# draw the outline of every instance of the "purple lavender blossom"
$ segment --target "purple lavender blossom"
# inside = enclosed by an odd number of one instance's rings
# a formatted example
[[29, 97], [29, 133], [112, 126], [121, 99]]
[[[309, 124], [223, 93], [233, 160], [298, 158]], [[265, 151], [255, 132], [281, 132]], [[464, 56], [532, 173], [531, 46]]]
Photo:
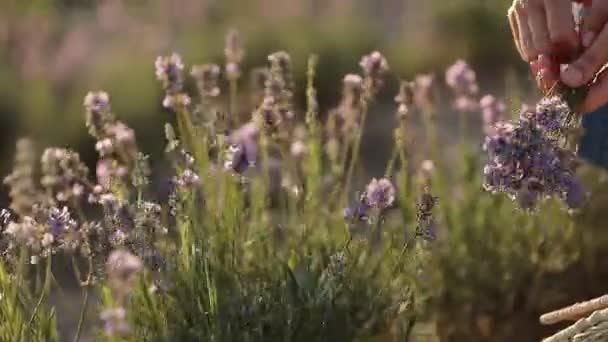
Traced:
[[173, 95], [181, 92], [183, 87], [183, 73], [184, 65], [180, 55], [174, 53], [169, 56], [158, 56], [155, 62], [156, 78], [162, 83], [163, 87], [167, 93]]
[[447, 69], [445, 78], [448, 86], [454, 90], [457, 95], [466, 96], [476, 95], [479, 89], [477, 84], [476, 75], [472, 68], [463, 60], [459, 60]]
[[65, 206], [61, 209], [54, 207], [49, 210], [47, 223], [49, 231], [56, 240], [66, 232], [74, 231], [77, 227], [77, 223], [72, 217], [67, 207]]
[[553, 138], [558, 138], [565, 130], [562, 120], [570, 113], [570, 109], [566, 102], [556, 95], [552, 97], [544, 98], [535, 106], [537, 107], [533, 110], [529, 109], [522, 112], [522, 117], [532, 121], [550, 137]]
[[253, 122], [249, 122], [238, 129], [229, 137], [228, 142], [231, 144], [227, 151], [224, 165], [225, 169], [229, 169], [238, 173], [242, 173], [249, 168], [256, 165], [258, 154], [257, 138], [259, 133], [259, 130]]
[[389, 208], [393, 204], [395, 197], [395, 189], [392, 183], [388, 179], [384, 178], [379, 179], [373, 178], [367, 186], [366, 193], [366, 200], [368, 205], [379, 208], [384, 209]]
[[381, 53], [377, 51], [374, 51], [369, 54], [362, 57], [360, 64], [361, 67], [366, 80], [366, 96], [370, 96], [376, 93], [382, 84], [382, 78], [385, 73], [389, 71], [389, 66], [387, 61]]
[[[571, 152], [561, 147], [556, 139], [548, 135], [547, 124], [550, 120], [539, 120], [538, 117], [550, 119], [552, 110], [547, 109], [564, 108], [550, 101], [542, 101], [543, 105], [539, 106], [540, 110], [532, 111], [525, 111], [516, 122], [498, 121], [485, 139], [484, 149], [488, 152], [489, 159], [484, 168], [484, 189], [488, 191], [505, 193], [517, 200], [521, 208], [529, 210], [533, 209], [539, 201], [549, 197], [561, 197], [567, 206], [572, 209], [579, 208], [584, 204], [585, 192], [579, 180], [574, 177], [575, 155]], [[553, 103], [549, 107], [546, 103]]]

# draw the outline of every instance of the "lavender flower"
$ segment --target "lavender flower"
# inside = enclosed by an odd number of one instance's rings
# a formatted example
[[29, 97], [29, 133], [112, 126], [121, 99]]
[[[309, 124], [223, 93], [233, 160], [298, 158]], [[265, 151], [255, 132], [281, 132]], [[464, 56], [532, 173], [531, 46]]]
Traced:
[[110, 100], [108, 94], [103, 91], [93, 91], [86, 94], [83, 105], [84, 104], [86, 111], [86, 126], [89, 130], [89, 133], [96, 138], [100, 138], [103, 134], [106, 125], [114, 121], [114, 118], [111, 112], [110, 105]]
[[567, 129], [564, 120], [571, 112], [567, 103], [557, 96], [543, 98], [536, 106], [535, 110], [528, 110], [523, 112], [522, 115], [524, 118], [534, 122], [539, 128], [543, 130], [548, 137], [557, 139], [561, 137], [565, 134]]
[[191, 74], [194, 78], [196, 82], [201, 98], [207, 100], [216, 97], [220, 95], [220, 89], [218, 85], [220, 73], [220, 67], [215, 64], [204, 64], [202, 65], [196, 65], [192, 67]]
[[389, 71], [389, 66], [387, 61], [381, 53], [377, 51], [370, 52], [370, 54], [363, 56], [360, 62], [360, 65], [367, 81], [366, 90], [368, 93], [365, 95], [370, 96], [376, 93], [382, 83], [382, 78], [385, 73]]
[[50, 193], [54, 195], [55, 200], [62, 202], [69, 201], [74, 198], [78, 198], [82, 195], [81, 188], [84, 184], [87, 184], [88, 168], [82, 163], [78, 154], [70, 150], [59, 148], [49, 148], [44, 151], [41, 160], [41, 165], [42, 175], [41, 183]]
[[477, 94], [479, 89], [478, 86], [475, 73], [469, 65], [463, 60], [458, 60], [446, 70], [446, 82], [449, 87], [452, 88], [457, 95], [469, 96]]
[[121, 249], [113, 250], [108, 258], [106, 265], [107, 272], [113, 295], [118, 299], [121, 300], [125, 298], [131, 293], [136, 277], [143, 269], [143, 265], [140, 259], [127, 250]]
[[415, 82], [401, 81], [400, 84], [399, 91], [398, 95], [394, 99], [398, 106], [397, 114], [400, 119], [405, 119], [414, 103]]
[[378, 208], [385, 209], [389, 207], [393, 204], [395, 197], [395, 189], [392, 183], [388, 179], [384, 178], [379, 179], [373, 178], [371, 182], [367, 185], [366, 194], [366, 201], [369, 206]]
[[[572, 209], [582, 206], [585, 195], [579, 180], [574, 177], [575, 156], [571, 151], [563, 149], [553, 137], [547, 135], [546, 125], [539, 126], [539, 122], [547, 122], [537, 118], [538, 111], [534, 112], [524, 111], [517, 122], [498, 122], [486, 138], [484, 149], [489, 153], [489, 159], [484, 168], [484, 188], [488, 191], [505, 193], [517, 200], [523, 209], [533, 209], [540, 200], [554, 196], [562, 198], [567, 206]], [[549, 111], [541, 111], [540, 117], [544, 117]]]
[[238, 173], [242, 173], [248, 169], [256, 166], [258, 155], [258, 147], [257, 142], [259, 131], [254, 122], [249, 122], [238, 129], [229, 137], [228, 141], [230, 144], [226, 153], [224, 165], [224, 168], [228, 170], [232, 170]]
[[179, 54], [174, 53], [169, 56], [158, 56], [155, 62], [156, 74], [157, 79], [161, 82], [163, 87], [167, 94], [173, 95], [181, 92], [183, 87], [183, 73], [184, 65]]
[[66, 233], [75, 230], [77, 227], [77, 223], [72, 217], [67, 207], [64, 207], [61, 209], [54, 207], [49, 210], [47, 222], [51, 236], [57, 239]]
[[13, 171], [2, 182], [10, 187], [9, 194], [11, 201], [10, 208], [16, 213], [22, 216], [26, 216], [30, 214], [33, 205], [40, 202], [42, 195], [37, 188], [33, 176], [37, 160], [33, 142], [28, 139], [20, 139], [16, 145], [15, 163]]
[[420, 236], [425, 240], [433, 241], [436, 237], [436, 224], [433, 215], [433, 210], [438, 202], [438, 197], [431, 195], [429, 186], [425, 186], [423, 191], [417, 204], [416, 219], [417, 224], [416, 231], [416, 236]]

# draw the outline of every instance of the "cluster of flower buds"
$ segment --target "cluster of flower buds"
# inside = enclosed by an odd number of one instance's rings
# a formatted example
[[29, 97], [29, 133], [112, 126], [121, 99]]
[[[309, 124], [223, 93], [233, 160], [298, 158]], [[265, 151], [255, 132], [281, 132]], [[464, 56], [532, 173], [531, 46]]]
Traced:
[[38, 158], [34, 150], [34, 146], [31, 140], [23, 138], [19, 140], [16, 145], [16, 150], [14, 168], [11, 174], [4, 179], [3, 183], [10, 187], [9, 195], [11, 199], [11, 203], [10, 208], [16, 213], [22, 216], [29, 215], [34, 204], [40, 202], [41, 195], [34, 181], [33, 177]]
[[292, 74], [291, 58], [287, 52], [280, 51], [267, 56], [270, 66], [264, 86], [264, 96], [260, 105], [254, 114], [254, 122], [269, 131], [274, 132], [283, 122], [294, 119], [295, 115], [293, 107], [293, 93], [295, 86]]
[[175, 110], [179, 108], [189, 106], [191, 102], [190, 97], [183, 92], [183, 87], [184, 79], [183, 75], [184, 65], [180, 55], [174, 53], [169, 56], [158, 56], [155, 62], [156, 76], [161, 83], [165, 92], [165, 97], [163, 101], [163, 107]]
[[349, 228], [352, 233], [359, 233], [364, 231], [368, 231], [372, 225], [379, 224], [386, 210], [392, 207], [394, 203], [396, 190], [394, 186], [389, 179], [385, 178], [378, 179], [373, 178], [367, 186], [366, 191], [359, 195], [357, 202], [352, 206], [344, 209], [344, 217], [349, 225]]
[[224, 169], [232, 171], [241, 174], [250, 168], [255, 167], [258, 156], [258, 134], [259, 130], [254, 122], [249, 122], [244, 125], [235, 131], [233, 133], [228, 139], [229, 145], [224, 157]]
[[[122, 122], [115, 120], [114, 116], [110, 113], [110, 103], [109, 96], [103, 91], [89, 92], [85, 98], [84, 103], [87, 119], [87, 123], [90, 133], [97, 141], [95, 147], [101, 158], [98, 162], [96, 170], [96, 174], [99, 186], [98, 192], [102, 189], [106, 191], [110, 189], [111, 185], [125, 182], [129, 174], [138, 164], [138, 150], [134, 131]], [[103, 120], [90, 121], [90, 117], [98, 117]], [[103, 113], [103, 115], [93, 115], [93, 113]], [[102, 107], [98, 103], [103, 103]]]
[[80, 159], [80, 156], [75, 152], [67, 149], [59, 148], [49, 148], [44, 151], [41, 160], [41, 169], [42, 173], [41, 184], [47, 191], [48, 193], [53, 195], [54, 200], [61, 202], [66, 202], [79, 199], [83, 196], [88, 186], [88, 169]]
[[433, 214], [433, 210], [438, 202], [438, 197], [432, 195], [430, 191], [430, 187], [425, 186], [417, 204], [416, 219], [417, 224], [416, 231], [416, 236], [421, 237], [425, 240], [431, 241], [436, 239], [436, 223]]
[[16, 221], [6, 213], [1, 221], [4, 231], [3, 233], [9, 238], [9, 248], [15, 248], [20, 246], [28, 248], [32, 256], [31, 263], [36, 263], [38, 257], [45, 257], [49, 255], [59, 248], [74, 249], [80, 244], [80, 233], [78, 230], [78, 223], [73, 219], [71, 214], [67, 207], [45, 207], [38, 205], [33, 205], [31, 216], [25, 216]]
[[479, 90], [475, 71], [463, 60], [458, 60], [446, 70], [445, 78], [448, 86], [452, 89], [456, 96], [456, 99], [453, 105], [455, 109], [461, 112], [472, 112], [477, 110], [479, 104], [475, 97]]
[[535, 110], [525, 109], [521, 113], [518, 122], [509, 122], [501, 121], [495, 124], [491, 133], [486, 138], [484, 149], [489, 153], [489, 159], [484, 168], [484, 188], [489, 191], [506, 193], [518, 201], [521, 207], [525, 209], [532, 209], [540, 200], [551, 197], [558, 197], [563, 199], [568, 208], [573, 209], [579, 208], [585, 204], [586, 192], [580, 180], [575, 175], [576, 163], [576, 154], [560, 146], [560, 140], [555, 138], [552, 133], [561, 130], [555, 119], [567, 114], [560, 111], [568, 110], [568, 106], [564, 106], [556, 99], [546, 99], [541, 101]]
[[365, 79], [365, 94], [367, 98], [371, 98], [375, 94], [376, 94], [383, 82], [383, 77], [385, 73], [389, 71], [389, 65], [385, 57], [379, 51], [372, 51], [370, 54], [363, 56], [360, 62], [360, 67], [362, 68]]
[[203, 64], [201, 65], [195, 65], [192, 67], [191, 74], [196, 82], [197, 88], [201, 97], [201, 99], [205, 102], [216, 97], [220, 95], [219, 80], [221, 70], [219, 66], [215, 64]]

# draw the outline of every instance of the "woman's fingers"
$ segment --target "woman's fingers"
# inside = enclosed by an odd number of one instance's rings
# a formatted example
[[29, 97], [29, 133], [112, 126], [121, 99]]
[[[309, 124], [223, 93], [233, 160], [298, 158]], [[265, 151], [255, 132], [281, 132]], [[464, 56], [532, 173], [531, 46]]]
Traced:
[[519, 31], [516, 12], [515, 13], [515, 9], [513, 6], [509, 9], [508, 14], [508, 18], [510, 25], [513, 38], [516, 48], [520, 55], [522, 59], [526, 59], [523, 53], [523, 51], [520, 45], [520, 40]]
[[517, 28], [519, 35], [519, 44], [522, 51], [522, 58], [527, 61], [530, 62], [536, 58], [538, 54], [537, 50], [535, 48], [533, 39], [532, 32], [529, 26], [528, 6], [527, 2], [521, 1], [516, 1], [515, 8], [515, 12], [517, 24]]
[[605, 105], [608, 103], [608, 73], [602, 72], [598, 77], [595, 83], [591, 86], [587, 95], [583, 103], [580, 108], [581, 113], [587, 113], [592, 112]]
[[608, 20], [608, 1], [602, 0], [593, 1], [591, 8], [588, 9], [584, 19], [582, 23], [581, 29], [582, 33], [582, 42], [584, 47], [589, 47], [593, 42], [597, 36], [601, 31]]
[[567, 85], [573, 87], [579, 87], [591, 81], [596, 74], [604, 65], [608, 60], [608, 30], [605, 26], [591, 46], [585, 50], [579, 59], [568, 65], [561, 73], [561, 80]]
[[571, 0], [544, 0], [544, 4], [551, 43], [551, 51], [550, 55], [565, 56], [572, 56], [575, 51], [577, 51], [579, 44], [579, 39], [575, 29], [575, 24], [572, 9], [572, 5]]
[[532, 52], [536, 55], [549, 52], [551, 48], [551, 43], [545, 11], [542, 1], [541, 2], [535, 1], [531, 1], [528, 6], [528, 25], [531, 31], [534, 48]]

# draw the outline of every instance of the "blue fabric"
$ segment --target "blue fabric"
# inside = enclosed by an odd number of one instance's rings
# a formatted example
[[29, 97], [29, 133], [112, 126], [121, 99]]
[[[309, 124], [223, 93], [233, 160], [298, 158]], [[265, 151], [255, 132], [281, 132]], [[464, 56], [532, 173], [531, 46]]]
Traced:
[[581, 157], [598, 166], [608, 169], [608, 106], [604, 106], [596, 111], [583, 115], [582, 124], [585, 132], [579, 144], [579, 153]]

